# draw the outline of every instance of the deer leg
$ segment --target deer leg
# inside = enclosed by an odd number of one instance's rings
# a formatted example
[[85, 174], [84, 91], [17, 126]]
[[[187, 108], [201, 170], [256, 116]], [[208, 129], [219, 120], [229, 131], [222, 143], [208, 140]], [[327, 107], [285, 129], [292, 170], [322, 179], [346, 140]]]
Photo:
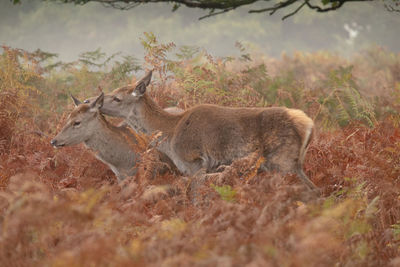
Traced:
[[189, 197], [194, 205], [198, 205], [200, 203], [200, 199], [199, 188], [206, 183], [208, 179], [208, 175], [206, 174], [206, 170], [205, 168], [201, 168], [192, 176], [189, 185]]
[[203, 165], [203, 161], [198, 153], [195, 152], [197, 151], [178, 150], [174, 149], [169, 153], [170, 158], [173, 162], [180, 172], [186, 175], [193, 175], [197, 173], [200, 169], [204, 167]]
[[271, 152], [266, 155], [264, 155], [266, 159], [265, 163], [262, 165], [262, 169], [276, 170], [284, 174], [288, 173], [292, 173], [296, 174], [305, 185], [312, 191], [318, 191], [318, 189], [315, 185], [307, 176], [303, 171], [301, 166], [299, 162], [299, 144], [294, 140], [290, 139], [282, 140], [281, 145], [277, 147]]
[[308, 188], [309, 189], [314, 192], [319, 193], [319, 189], [308, 177], [304, 172], [302, 169], [302, 166], [299, 166], [296, 173], [297, 175], [301, 180]]

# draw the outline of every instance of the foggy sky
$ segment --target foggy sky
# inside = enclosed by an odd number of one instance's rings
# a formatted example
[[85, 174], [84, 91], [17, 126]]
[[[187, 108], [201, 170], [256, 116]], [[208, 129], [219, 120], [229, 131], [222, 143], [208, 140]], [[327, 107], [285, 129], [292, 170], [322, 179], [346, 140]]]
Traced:
[[133, 55], [139, 59], [143, 59], [143, 50], [140, 43], [143, 32], [153, 32], [161, 42], [173, 42], [179, 45], [194, 45], [204, 48], [213, 55], [227, 56], [239, 53], [234, 45], [236, 41], [240, 41], [264, 53], [273, 56], [280, 56], [282, 52], [326, 50], [335, 51], [343, 55], [348, 55], [362, 48], [375, 44], [385, 46], [396, 52], [400, 51], [400, 40], [399, 36], [400, 14], [386, 11], [381, 3], [371, 4], [348, 4], [337, 11], [321, 14], [306, 10], [282, 22], [281, 18], [291, 10], [285, 10], [270, 16], [266, 13], [260, 14], [247, 14], [248, 8], [239, 8], [238, 10], [199, 21], [198, 18], [205, 15], [207, 11], [182, 7], [177, 12], [171, 12], [172, 5], [162, 4], [148, 4], [126, 11], [122, 11], [104, 7], [96, 2], [82, 6], [42, 2], [38, 0], [23, 1], [22, 5], [12, 5], [9, 0], [0, 0], [0, 44], [33, 51], [39, 48], [47, 52], [58, 53], [61, 59], [67, 61], [75, 60], [79, 53], [100, 48], [109, 54], [121, 51], [126, 54]]

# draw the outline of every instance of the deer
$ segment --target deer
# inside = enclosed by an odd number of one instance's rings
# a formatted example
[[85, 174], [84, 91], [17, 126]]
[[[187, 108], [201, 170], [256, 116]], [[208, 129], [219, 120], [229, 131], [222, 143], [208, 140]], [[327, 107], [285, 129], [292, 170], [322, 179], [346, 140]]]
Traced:
[[151, 81], [152, 71], [150, 71], [135, 84], [118, 88], [105, 95], [104, 103], [101, 107], [101, 112], [106, 115], [124, 118], [128, 125], [149, 135], [160, 130], [163, 142], [158, 142], [158, 150], [166, 154], [173, 162], [182, 174], [192, 176], [202, 170], [208, 173], [216, 172], [219, 168], [229, 165], [235, 160], [255, 152], [265, 158], [258, 171], [275, 171], [285, 174], [289, 173], [296, 174], [305, 185], [312, 191], [319, 191], [314, 184], [303, 171], [303, 164], [306, 152], [314, 133], [314, 122], [302, 110], [283, 107], [226, 107], [217, 105], [205, 104], [198, 105], [176, 114], [167, 113], [145, 92]]
[[67, 122], [59, 133], [50, 141], [51, 145], [57, 148], [76, 145], [80, 143], [84, 143], [86, 147], [90, 149], [98, 159], [107, 165], [114, 173], [119, 181], [123, 181], [126, 177], [135, 175], [137, 170], [135, 165], [139, 157], [138, 152], [137, 141], [134, 135], [127, 128], [121, 127], [117, 127], [108, 122], [101, 113], [100, 109], [103, 104], [104, 98], [104, 93], [101, 93], [92, 103], [88, 104], [81, 103], [79, 100], [72, 96], [75, 107], [68, 117]]
[[[137, 170], [135, 166], [143, 149], [139, 147], [136, 134], [123, 123], [117, 126], [115, 126], [106, 120], [100, 110], [103, 104], [104, 98], [104, 92], [90, 102], [83, 103], [71, 95], [75, 108], [70, 114], [64, 127], [50, 143], [57, 148], [76, 145], [82, 143], [93, 152], [97, 159], [106, 164], [113, 171], [119, 182], [128, 177], [136, 174]], [[174, 168], [173, 164], [165, 155], [159, 154], [160, 160]], [[171, 112], [178, 112], [179, 108], [171, 108]]]

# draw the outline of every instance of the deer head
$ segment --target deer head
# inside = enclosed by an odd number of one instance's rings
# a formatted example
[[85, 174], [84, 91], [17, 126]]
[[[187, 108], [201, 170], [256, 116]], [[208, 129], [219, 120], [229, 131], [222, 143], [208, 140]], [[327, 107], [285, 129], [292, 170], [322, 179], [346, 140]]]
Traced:
[[[134, 85], [127, 86], [115, 89], [113, 92], [109, 93], [104, 96], [104, 102], [101, 108], [101, 112], [105, 115], [117, 117], [127, 118], [129, 117], [133, 107], [139, 103], [141, 98], [146, 91], [147, 87], [150, 83], [152, 75], [152, 71], [150, 71], [140, 80]], [[88, 104], [92, 103], [95, 99], [95, 97], [84, 100], [84, 103]]]
[[102, 92], [92, 103], [88, 104], [81, 104], [81, 102], [71, 95], [71, 97], [76, 107], [70, 114], [66, 123], [62, 130], [57, 135], [51, 142], [52, 146], [58, 147], [75, 145], [88, 140], [98, 128], [98, 124], [101, 123], [99, 119], [100, 113], [100, 108], [102, 107], [104, 98], [104, 94]]

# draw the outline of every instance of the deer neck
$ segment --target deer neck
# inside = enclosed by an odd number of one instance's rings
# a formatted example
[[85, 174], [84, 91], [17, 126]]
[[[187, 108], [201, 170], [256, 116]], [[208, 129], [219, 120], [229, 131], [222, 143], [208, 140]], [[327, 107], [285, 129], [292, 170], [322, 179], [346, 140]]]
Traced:
[[132, 116], [129, 117], [128, 121], [138, 126], [148, 133], [153, 133], [157, 131], [161, 131], [165, 135], [170, 136], [182, 116], [181, 114], [171, 114], [165, 111], [146, 94], [144, 94], [136, 110], [134, 107]]
[[105, 120], [103, 116], [99, 115], [97, 126], [90, 138], [84, 142], [86, 146], [92, 150], [96, 157], [107, 164], [111, 165], [115, 167], [123, 165], [129, 167], [133, 167], [135, 162], [136, 157], [133, 146], [134, 144], [134, 140], [127, 140], [126, 136], [116, 127], [114, 127]]

